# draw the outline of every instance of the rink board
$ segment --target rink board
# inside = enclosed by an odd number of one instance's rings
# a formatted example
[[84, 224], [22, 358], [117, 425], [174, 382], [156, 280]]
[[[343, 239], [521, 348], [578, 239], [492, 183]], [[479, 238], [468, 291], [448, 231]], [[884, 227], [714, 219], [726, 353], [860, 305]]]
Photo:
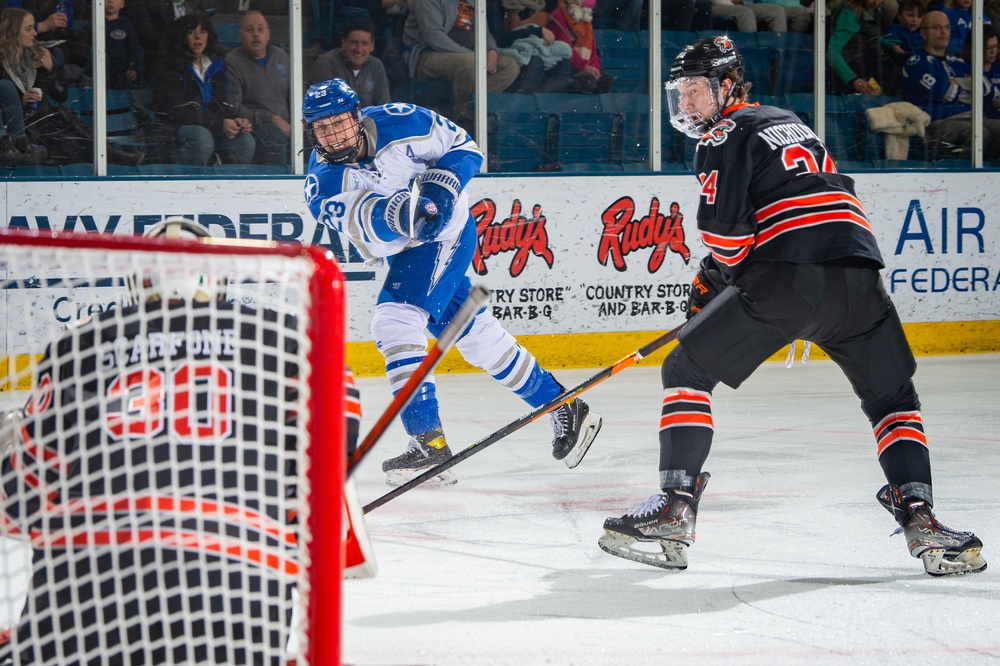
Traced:
[[[698, 189], [692, 175], [477, 177], [469, 187], [479, 242], [470, 277], [492, 290], [492, 311], [512, 333], [522, 337], [541, 359], [559, 365], [600, 366], [648, 340], [650, 333], [680, 325], [690, 279], [705, 251], [695, 225]], [[1000, 318], [1000, 193], [990, 172], [938, 173], [865, 173], [857, 182], [858, 195], [866, 207], [887, 265], [883, 277], [918, 352], [945, 353], [1000, 350], [996, 323]], [[194, 217], [218, 237], [295, 241], [323, 245], [336, 255], [348, 276], [349, 330], [352, 363], [358, 372], [378, 371], [381, 360], [371, 343], [368, 321], [386, 269], [366, 264], [340, 235], [317, 225], [303, 203], [300, 178], [249, 180], [151, 180], [4, 182], [3, 224], [10, 227], [133, 234], [171, 214]], [[104, 311], [121, 298], [121, 284], [74, 291], [37, 289], [31, 296], [32, 307], [49, 313], [39, 323], [52, 331], [82, 314]], [[48, 338], [47, 331], [7, 326], [0, 355], [39, 353], [38, 341]], [[19, 306], [8, 293], [0, 305], [16, 318]], [[567, 353], [568, 335], [574, 336], [571, 352]]]

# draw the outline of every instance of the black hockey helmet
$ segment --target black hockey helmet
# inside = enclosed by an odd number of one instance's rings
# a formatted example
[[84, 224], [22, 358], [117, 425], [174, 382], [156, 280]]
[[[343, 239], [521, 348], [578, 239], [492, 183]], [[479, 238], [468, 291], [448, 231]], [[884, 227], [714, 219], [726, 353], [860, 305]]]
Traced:
[[[670, 79], [664, 84], [671, 123], [678, 130], [693, 138], [699, 138], [721, 119], [722, 110], [733, 100], [749, 90], [749, 84], [742, 81], [745, 70], [744, 61], [737, 48], [727, 36], [722, 35], [699, 40], [685, 47], [677, 56], [670, 68]], [[721, 81], [727, 77], [731, 78], [733, 85], [723, 99]]]
[[721, 80], [731, 71], [736, 71], [741, 81], [745, 72], [745, 61], [735, 45], [725, 34], [699, 40], [687, 46], [678, 54], [670, 68], [670, 79], [675, 80], [699, 76]]

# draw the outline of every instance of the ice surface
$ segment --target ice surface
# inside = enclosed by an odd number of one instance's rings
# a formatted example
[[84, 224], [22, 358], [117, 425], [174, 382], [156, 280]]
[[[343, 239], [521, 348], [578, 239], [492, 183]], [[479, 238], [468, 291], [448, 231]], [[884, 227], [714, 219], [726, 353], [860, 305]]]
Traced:
[[[532, 424], [454, 467], [460, 483], [448, 488], [416, 488], [366, 516], [380, 570], [377, 579], [344, 581], [343, 660], [355, 666], [404, 665], [488, 665], [841, 664], [995, 663], [1000, 657], [1000, 547], [1000, 354], [920, 358], [917, 379], [934, 470], [937, 515], [947, 526], [977, 532], [994, 567], [979, 575], [937, 579], [924, 575], [921, 563], [907, 554], [903, 536], [889, 537], [896, 524], [873, 498], [883, 482], [869, 425], [845, 379], [831, 362], [815, 361], [789, 369], [767, 363], [737, 392], [721, 386], [714, 396], [716, 440], [706, 468], [713, 475], [702, 501], [697, 542], [689, 551], [690, 569], [673, 573], [610, 556], [597, 547], [603, 521], [657, 491], [657, 425], [661, 392], [657, 367], [629, 368], [583, 396], [604, 419], [603, 429], [586, 459], [573, 471], [551, 458], [548, 420]], [[437, 378], [445, 429], [452, 451], [460, 451], [530, 410], [483, 374], [457, 374]], [[379, 462], [402, 451], [407, 440], [397, 423], [366, 459], [357, 474], [363, 503], [387, 492]], [[366, 433], [390, 398], [385, 378], [360, 378]], [[7, 543], [0, 550], [0, 572], [12, 572], [21, 555]], [[593, 370], [556, 372], [566, 386], [582, 382]], [[0, 597], [14, 594], [24, 582], [0, 576]], [[16, 616], [19, 611], [0, 606], [0, 616]]]
[[[702, 500], [697, 542], [689, 551], [690, 569], [676, 574], [610, 556], [597, 547], [603, 521], [657, 491], [657, 425], [661, 392], [658, 367], [629, 368], [584, 395], [605, 426], [582, 465], [571, 471], [551, 458], [548, 422], [534, 423], [454, 467], [460, 483], [446, 488], [418, 488], [369, 513], [367, 519], [380, 570], [376, 579], [344, 581], [343, 662], [354, 665], [423, 664], [579, 665], [700, 663], [769, 664], [994, 662], [1000, 658], [1000, 584], [997, 580], [1000, 527], [1000, 355], [920, 358], [917, 381], [932, 458], [937, 515], [945, 525], [978, 533], [995, 568], [973, 576], [932, 579], [908, 553], [902, 536], [888, 537], [897, 525], [873, 497], [884, 483], [869, 425], [845, 378], [830, 361], [765, 365], [736, 392], [721, 386], [714, 395], [716, 438], [706, 468], [713, 475]], [[447, 438], [455, 453], [530, 410], [483, 374], [440, 375], [438, 387]], [[406, 437], [397, 425], [376, 447], [358, 471], [359, 493], [365, 503], [386, 492], [379, 461], [404, 449]], [[365, 433], [389, 399], [385, 378], [361, 378]], [[593, 371], [556, 372], [567, 387], [585, 380]]]

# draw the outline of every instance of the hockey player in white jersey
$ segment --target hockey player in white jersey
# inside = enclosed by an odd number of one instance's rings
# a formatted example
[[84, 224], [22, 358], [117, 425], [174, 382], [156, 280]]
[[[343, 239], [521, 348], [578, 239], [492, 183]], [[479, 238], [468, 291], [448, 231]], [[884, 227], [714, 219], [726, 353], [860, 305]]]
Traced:
[[[397, 393], [426, 355], [427, 331], [439, 336], [467, 297], [472, 283], [467, 275], [476, 245], [476, 231], [465, 188], [480, 168], [484, 157], [470, 136], [452, 121], [426, 108], [397, 102], [361, 110], [357, 94], [340, 78], [310, 86], [303, 100], [303, 121], [314, 146], [304, 187], [304, 197], [317, 221], [346, 235], [366, 261], [386, 260], [389, 270], [378, 297], [370, 332], [384, 359], [392, 392]], [[484, 370], [534, 408], [555, 399], [564, 389], [484, 307], [455, 345], [469, 363]], [[389, 485], [398, 485], [451, 457], [440, 420], [433, 376], [426, 378], [401, 416], [410, 441], [405, 452], [382, 463]], [[572, 468], [579, 464], [599, 431], [602, 421], [581, 399], [577, 398], [551, 412], [553, 456]], [[453, 473], [447, 470], [432, 481], [446, 485], [457, 481]]]

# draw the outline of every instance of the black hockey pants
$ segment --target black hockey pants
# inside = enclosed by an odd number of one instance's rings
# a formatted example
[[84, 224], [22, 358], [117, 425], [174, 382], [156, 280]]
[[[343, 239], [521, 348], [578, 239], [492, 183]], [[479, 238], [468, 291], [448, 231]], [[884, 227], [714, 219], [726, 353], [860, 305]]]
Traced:
[[[878, 270], [874, 267], [756, 262], [750, 264], [735, 282], [689, 322], [681, 334], [680, 343], [664, 361], [661, 372], [665, 395], [660, 433], [660, 475], [663, 488], [685, 486], [701, 471], [711, 445], [710, 394], [720, 381], [736, 389], [762, 363], [794, 339], [809, 340], [824, 349], [845, 373], [871, 422], [878, 444], [878, 458], [888, 481], [899, 486], [912, 483], [931, 486], [930, 467], [919, 411], [920, 405], [911, 380], [916, 365], [893, 304], [884, 290]], [[709, 422], [680, 415], [708, 412]], [[679, 389], [691, 389], [704, 395], [690, 399]]]

